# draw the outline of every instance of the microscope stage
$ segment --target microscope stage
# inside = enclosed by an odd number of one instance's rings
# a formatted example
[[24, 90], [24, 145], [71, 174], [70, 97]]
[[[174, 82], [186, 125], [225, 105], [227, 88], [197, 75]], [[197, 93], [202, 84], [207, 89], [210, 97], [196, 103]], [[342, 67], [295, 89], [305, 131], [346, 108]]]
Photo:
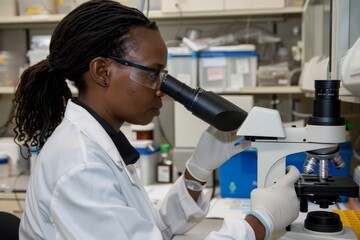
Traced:
[[331, 176], [323, 182], [320, 182], [317, 175], [302, 175], [302, 178], [295, 184], [295, 188], [298, 195], [309, 196], [342, 196], [355, 197], [359, 197], [359, 186], [349, 177], [338, 176], [334, 177]]

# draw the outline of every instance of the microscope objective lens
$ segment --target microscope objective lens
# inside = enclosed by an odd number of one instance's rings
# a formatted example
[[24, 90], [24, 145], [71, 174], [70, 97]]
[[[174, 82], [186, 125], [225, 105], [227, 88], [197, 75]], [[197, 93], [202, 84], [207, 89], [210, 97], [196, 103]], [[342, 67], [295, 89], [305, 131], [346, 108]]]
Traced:
[[320, 159], [319, 162], [319, 178], [320, 182], [325, 182], [329, 176], [328, 160], [326, 159]]

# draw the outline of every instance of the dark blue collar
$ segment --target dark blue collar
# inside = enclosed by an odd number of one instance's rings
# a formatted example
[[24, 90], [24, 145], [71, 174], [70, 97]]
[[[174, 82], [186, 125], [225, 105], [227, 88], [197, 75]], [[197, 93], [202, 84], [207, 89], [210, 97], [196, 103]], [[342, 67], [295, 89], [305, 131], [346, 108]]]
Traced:
[[82, 107], [88, 111], [101, 125], [109, 135], [112, 140], [117, 148], [124, 161], [126, 165], [133, 164], [139, 159], [140, 155], [136, 150], [130, 143], [126, 137], [121, 131], [117, 131], [99, 115], [96, 112], [86, 105], [78, 100], [78, 98], [72, 98], [72, 102]]

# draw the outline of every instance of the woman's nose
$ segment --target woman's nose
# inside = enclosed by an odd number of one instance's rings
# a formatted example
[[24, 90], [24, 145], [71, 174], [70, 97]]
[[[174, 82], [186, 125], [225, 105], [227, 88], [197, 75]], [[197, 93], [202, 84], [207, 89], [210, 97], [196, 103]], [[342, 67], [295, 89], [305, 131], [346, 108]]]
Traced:
[[167, 94], [163, 93], [160, 89], [157, 89], [155, 94], [157, 94], [155, 95], [159, 97], [163, 97]]

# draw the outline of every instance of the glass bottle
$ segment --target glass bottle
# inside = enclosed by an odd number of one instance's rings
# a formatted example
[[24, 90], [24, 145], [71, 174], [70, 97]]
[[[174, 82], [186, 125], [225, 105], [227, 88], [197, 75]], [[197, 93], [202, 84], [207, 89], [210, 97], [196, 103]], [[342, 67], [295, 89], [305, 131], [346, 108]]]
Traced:
[[158, 183], [172, 183], [173, 181], [173, 163], [172, 161], [170, 152], [171, 148], [169, 144], [161, 144], [160, 147], [161, 157], [161, 161], [157, 165], [157, 169], [156, 174]]

